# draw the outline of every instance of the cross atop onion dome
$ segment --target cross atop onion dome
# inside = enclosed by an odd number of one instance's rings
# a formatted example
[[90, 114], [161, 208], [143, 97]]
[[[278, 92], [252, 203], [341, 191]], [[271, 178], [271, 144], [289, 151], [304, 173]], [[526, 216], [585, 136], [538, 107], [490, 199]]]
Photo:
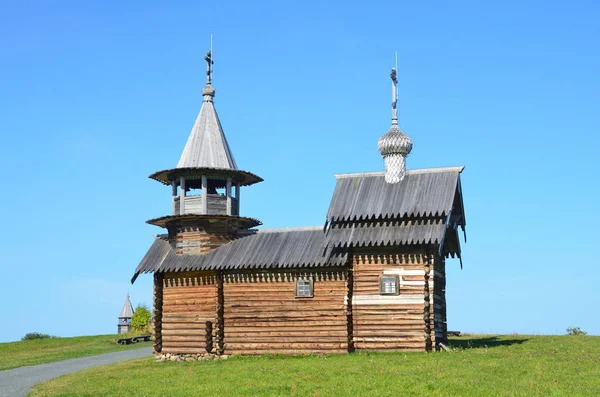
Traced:
[[396, 69], [392, 68], [391, 76], [392, 82], [392, 124], [390, 130], [381, 137], [378, 142], [378, 149], [384, 159], [385, 167], [385, 179], [387, 183], [398, 183], [403, 180], [406, 172], [406, 156], [412, 151], [412, 140], [398, 128], [397, 104], [397, 82]]

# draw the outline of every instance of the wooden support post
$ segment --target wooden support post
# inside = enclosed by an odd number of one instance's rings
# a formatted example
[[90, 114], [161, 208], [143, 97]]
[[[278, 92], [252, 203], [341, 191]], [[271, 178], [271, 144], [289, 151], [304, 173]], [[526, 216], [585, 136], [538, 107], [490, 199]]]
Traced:
[[208, 195], [207, 182], [207, 178], [204, 174], [201, 179], [202, 187], [202, 207], [201, 213], [204, 214], [208, 214]]
[[446, 279], [445, 264], [445, 260], [442, 256], [441, 261], [441, 274], [440, 281], [441, 309], [442, 333], [442, 342], [446, 345], [448, 345], [447, 317], [446, 298]]
[[353, 270], [351, 267], [347, 272], [346, 282], [347, 284], [347, 305], [346, 309], [347, 325], [347, 334], [348, 352], [353, 352], [355, 349], [354, 345], [353, 324], [353, 302], [352, 304], [353, 296]]
[[185, 213], [185, 207], [186, 187], [185, 180], [183, 176], [181, 177], [180, 178], [180, 215], [184, 215]]
[[226, 198], [227, 202], [226, 206], [227, 210], [227, 215], [232, 215], [232, 198], [231, 194], [232, 186], [232, 182], [231, 178], [227, 178], [226, 191]]
[[425, 350], [428, 352], [432, 350], [431, 328], [430, 301], [429, 283], [431, 267], [432, 257], [428, 248], [425, 253], [424, 260], [424, 279], [425, 283], [424, 288], [424, 322], [425, 344]]
[[223, 288], [224, 276], [222, 271], [216, 271], [216, 287], [217, 291], [216, 314], [217, 327], [216, 334], [216, 354], [221, 356], [224, 352], [224, 295]]
[[240, 196], [240, 184], [238, 183], [236, 183], [235, 187], [235, 191], [236, 205], [235, 214], [239, 216]]
[[172, 214], [175, 215], [179, 215], [177, 214], [176, 213], [176, 206], [177, 188], [177, 184], [176, 180], [174, 180], [171, 182], [172, 190]]
[[162, 352], [162, 326], [163, 304], [163, 273], [154, 273], [154, 285], [153, 302], [154, 310], [152, 324], [154, 335], [153, 348], [153, 352], [157, 354]]

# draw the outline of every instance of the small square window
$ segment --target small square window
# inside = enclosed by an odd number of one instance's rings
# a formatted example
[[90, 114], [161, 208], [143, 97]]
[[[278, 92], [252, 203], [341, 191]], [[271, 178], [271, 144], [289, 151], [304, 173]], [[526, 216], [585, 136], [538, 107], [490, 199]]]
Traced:
[[296, 281], [296, 297], [313, 297], [313, 280], [311, 279], [301, 278]]
[[380, 294], [385, 295], [397, 295], [399, 292], [399, 281], [398, 276], [394, 275], [395, 276], [380, 276]]

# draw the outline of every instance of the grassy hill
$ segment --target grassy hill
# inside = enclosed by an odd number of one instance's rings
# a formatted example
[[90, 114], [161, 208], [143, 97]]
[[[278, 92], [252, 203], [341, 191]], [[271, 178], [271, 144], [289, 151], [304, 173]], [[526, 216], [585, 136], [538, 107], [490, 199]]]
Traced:
[[399, 396], [414, 395], [443, 396], [538, 395], [543, 396], [600, 395], [600, 337], [586, 336], [513, 336], [471, 335], [451, 339], [452, 352], [424, 353], [377, 353], [359, 352], [347, 355], [313, 356], [295, 356], [231, 357], [227, 360], [206, 361], [193, 363], [181, 362], [156, 362], [152, 359], [143, 359], [96, 368], [65, 376], [36, 386], [32, 396], [128, 396], [132, 395], [155, 396], [319, 396]]
[[67, 338], [56, 338], [33, 340], [5, 343], [0, 343], [0, 370], [10, 369], [22, 366], [40, 364], [110, 352], [147, 346], [151, 346], [151, 342], [140, 343], [122, 346], [115, 343], [119, 335], [101, 335], [99, 336], [86, 336]]

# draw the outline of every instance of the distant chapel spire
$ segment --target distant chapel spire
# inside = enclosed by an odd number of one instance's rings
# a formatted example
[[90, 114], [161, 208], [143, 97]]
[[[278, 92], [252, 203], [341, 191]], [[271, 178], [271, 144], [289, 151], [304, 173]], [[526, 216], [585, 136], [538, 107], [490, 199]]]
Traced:
[[412, 151], [412, 141], [407, 135], [402, 132], [398, 126], [397, 101], [397, 72], [396, 68], [392, 68], [391, 76], [392, 82], [392, 124], [390, 130], [379, 139], [378, 144], [379, 151], [384, 158], [385, 166], [385, 179], [387, 183], [398, 183], [403, 180], [406, 172], [406, 156]]

